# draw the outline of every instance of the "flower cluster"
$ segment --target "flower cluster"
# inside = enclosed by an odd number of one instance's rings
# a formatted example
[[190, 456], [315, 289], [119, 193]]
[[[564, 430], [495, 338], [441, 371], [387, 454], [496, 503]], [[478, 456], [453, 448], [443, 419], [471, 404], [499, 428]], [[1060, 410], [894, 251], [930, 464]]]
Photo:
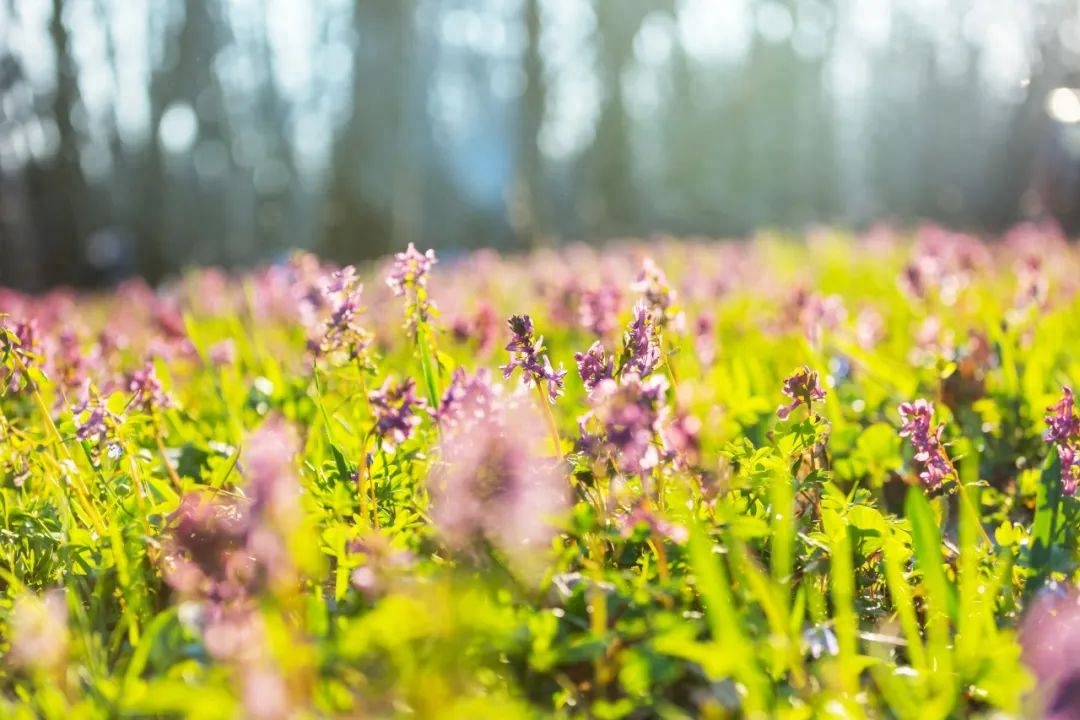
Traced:
[[491, 384], [490, 372], [485, 368], [480, 369], [471, 379], [462, 367], [453, 372], [450, 384], [444, 392], [434, 416], [441, 429], [450, 430], [482, 421], [492, 413], [492, 406], [497, 396], [496, 389]]
[[405, 251], [394, 255], [394, 262], [386, 281], [388, 286], [397, 297], [405, 296], [407, 289], [416, 289], [426, 287], [431, 270], [437, 262], [434, 250], [429, 249], [424, 253], [420, 253], [415, 247], [413, 243], [409, 243]]
[[440, 443], [441, 461], [434, 466], [427, 481], [432, 497], [432, 515], [443, 537], [454, 547], [467, 548], [480, 538], [492, 542], [518, 562], [528, 564], [537, 559], [537, 552], [548, 546], [554, 531], [553, 521], [567, 508], [569, 500], [567, 479], [558, 466], [533, 454], [533, 448], [540, 444], [543, 426], [532, 404], [491, 397], [483, 413], [468, 417], [460, 424], [448, 427]]
[[359, 324], [359, 317], [362, 312], [361, 297], [363, 286], [355, 275], [355, 270], [351, 265], [331, 274], [322, 291], [322, 306], [329, 310], [329, 314], [313, 338], [309, 340], [309, 348], [318, 355], [343, 354], [349, 361], [366, 360], [367, 352], [372, 342], [372, 334]]
[[429, 298], [426, 289], [431, 270], [437, 261], [433, 249], [428, 249], [424, 254], [417, 251], [413, 243], [409, 243], [407, 249], [403, 252], [395, 254], [393, 264], [385, 282], [396, 297], [408, 296], [407, 310], [408, 320], [408, 327], [415, 330], [416, 325], [427, 321], [435, 308], [434, 303]]
[[[643, 379], [631, 373], [622, 376], [619, 380], [605, 379], [597, 385], [591, 396], [592, 409], [578, 421], [582, 436], [581, 443], [584, 448], [613, 461], [621, 473], [644, 475], [659, 464], [664, 450], [662, 429], [668, 410], [666, 403], [667, 381], [662, 374]], [[596, 432], [588, 431], [591, 424], [597, 428]]]
[[634, 307], [633, 317], [624, 335], [624, 350], [620, 365], [620, 373], [633, 373], [641, 377], [647, 377], [656, 369], [661, 359], [661, 349], [656, 325], [647, 305], [640, 300]]
[[812, 410], [812, 401], [825, 399], [826, 391], [820, 387], [817, 372], [813, 371], [808, 367], [804, 366], [783, 381], [782, 393], [792, 400], [788, 404], [780, 406], [776, 412], [779, 419], [786, 420], [797, 407], [804, 404], [810, 412]]
[[945, 425], [940, 424], [935, 428], [931, 429], [931, 422], [934, 409], [932, 404], [921, 398], [911, 402], [902, 403], [899, 408], [902, 425], [899, 436], [908, 438], [915, 450], [914, 460], [924, 464], [924, 470], [918, 474], [925, 488], [932, 490], [940, 488], [949, 476], [955, 475], [955, 470], [942, 445], [941, 440]]
[[122, 417], [109, 409], [107, 399], [88, 388], [85, 397], [72, 408], [76, 426], [76, 437], [81, 441], [94, 439], [100, 447], [114, 437], [116, 429], [122, 421]]
[[613, 379], [613, 361], [608, 356], [601, 342], [597, 341], [585, 352], [574, 354], [579, 374], [583, 381], [587, 390], [591, 393], [597, 385], [604, 380]]
[[534, 337], [534, 328], [530, 315], [513, 315], [508, 322], [513, 335], [511, 340], [504, 348], [511, 353], [511, 361], [500, 368], [503, 372], [505, 379], [510, 379], [515, 369], [521, 368], [523, 383], [528, 387], [535, 385], [539, 387], [546, 385], [546, 394], [549, 401], [553, 403], [562, 393], [566, 371], [562, 369], [556, 370], [552, 367], [550, 360], [544, 352], [543, 337]]
[[153, 363], [147, 360], [142, 367], [131, 373], [128, 379], [128, 390], [133, 393], [132, 404], [151, 414], [155, 411], [167, 409], [173, 406], [173, 402], [170, 396], [164, 392], [162, 384], [156, 373]]
[[5, 381], [7, 392], [15, 393], [24, 387], [29, 387], [32, 381], [26, 374], [26, 370], [35, 365], [40, 352], [40, 344], [38, 339], [37, 324], [34, 320], [16, 321], [13, 328], [9, 328], [4, 322], [0, 321], [0, 359], [4, 360], [0, 368], [0, 380]]
[[1047, 409], [1046, 423], [1047, 429], [1043, 436], [1045, 441], [1054, 445], [1060, 458], [1062, 490], [1068, 496], [1075, 496], [1080, 480], [1080, 417], [1076, 415], [1074, 395], [1070, 387], [1064, 386], [1062, 398]]
[[579, 307], [579, 323], [586, 330], [601, 338], [605, 337], [617, 327], [617, 317], [622, 298], [618, 287], [610, 284], [604, 284], [594, 290], [586, 290], [582, 292]]
[[384, 449], [391, 450], [411, 437], [415, 429], [421, 423], [421, 418], [417, 413], [427, 407], [426, 401], [415, 394], [415, 380], [410, 377], [396, 384], [388, 378], [380, 388], [369, 393], [368, 399], [375, 418], [375, 432], [380, 439]]
[[655, 322], [662, 324], [666, 323], [668, 313], [674, 306], [677, 295], [668, 282], [666, 275], [653, 259], [648, 257], [643, 260], [641, 270], [631, 285], [631, 291], [642, 293], [644, 302], [652, 315]]

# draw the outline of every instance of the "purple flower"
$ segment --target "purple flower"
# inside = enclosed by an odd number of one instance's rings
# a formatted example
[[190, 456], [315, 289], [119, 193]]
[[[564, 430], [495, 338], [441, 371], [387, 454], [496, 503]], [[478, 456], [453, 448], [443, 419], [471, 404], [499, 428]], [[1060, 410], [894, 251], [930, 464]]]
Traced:
[[141, 368], [131, 373], [128, 379], [128, 390], [134, 394], [132, 403], [142, 408], [145, 412], [152, 413], [156, 410], [162, 410], [172, 407], [172, 400], [163, 390], [162, 384], [157, 376], [152, 362], [148, 361]]
[[469, 426], [460, 426], [445, 433], [440, 444], [441, 461], [434, 466], [427, 481], [432, 495], [432, 516], [444, 537], [452, 546], [463, 548], [482, 538], [492, 541], [517, 562], [535, 560], [538, 553], [548, 546], [554, 533], [553, 520], [568, 507], [568, 481], [558, 466], [533, 455], [531, 449], [541, 442], [543, 424], [531, 404], [510, 405], [504, 401], [493, 404], [490, 412]]
[[402, 382], [395, 385], [388, 378], [380, 389], [371, 392], [368, 397], [376, 422], [375, 428], [384, 448], [390, 451], [412, 436], [415, 429], [422, 421], [417, 411], [426, 408], [426, 402], [415, 395], [415, 379], [407, 378]]
[[575, 358], [578, 368], [579, 374], [583, 381], [587, 390], [591, 392], [602, 380], [613, 378], [613, 361], [608, 356], [601, 342], [597, 341], [584, 353], [576, 353]]
[[533, 338], [534, 327], [531, 318], [527, 315], [514, 315], [508, 322], [513, 334], [511, 341], [505, 347], [511, 354], [511, 361], [500, 368], [503, 372], [505, 379], [509, 379], [516, 368], [521, 368], [523, 384], [527, 387], [546, 385], [548, 401], [552, 403], [562, 394], [566, 371], [560, 368], [556, 372], [545, 353], [542, 337]]
[[355, 276], [355, 271], [350, 265], [331, 274], [323, 289], [323, 305], [329, 309], [329, 315], [315, 337], [309, 341], [309, 347], [318, 354], [325, 355], [336, 353], [343, 353], [352, 361], [363, 358], [372, 342], [371, 334], [359, 324], [358, 318], [362, 311], [361, 298], [363, 286]]
[[632, 373], [615, 380], [607, 379], [600, 382], [592, 394], [593, 409], [579, 424], [585, 429], [592, 421], [599, 430], [594, 436], [583, 431], [583, 445], [586, 450], [596, 452], [611, 459], [620, 472], [631, 474], [645, 474], [659, 463], [663, 446], [662, 425], [668, 411], [666, 404], [667, 380], [662, 374], [643, 379]]
[[662, 357], [656, 328], [647, 306], [643, 301], [639, 301], [634, 307], [634, 316], [624, 335], [624, 350], [621, 367], [621, 373], [632, 373], [642, 377], [650, 375], [657, 367]]
[[75, 417], [76, 431], [76, 437], [81, 441], [95, 439], [99, 445], [105, 443], [113, 434], [116, 428], [122, 420], [120, 416], [110, 411], [107, 405], [107, 399], [101, 397], [95, 393], [91, 394], [88, 388], [86, 398], [73, 407], [72, 411]]
[[1064, 386], [1062, 400], [1046, 409], [1049, 413], [1045, 418], [1048, 428], [1043, 437], [1045, 441], [1056, 446], [1061, 466], [1061, 479], [1063, 492], [1069, 496], [1075, 495], [1080, 479], [1080, 456], [1077, 452], [1077, 446], [1080, 442], [1080, 420], [1075, 411], [1074, 395], [1070, 387]]
[[444, 392], [439, 407], [434, 414], [436, 420], [442, 429], [454, 429], [462, 426], [469, 427], [483, 420], [490, 415], [496, 395], [490, 381], [490, 372], [485, 368], [481, 369], [470, 379], [464, 369], [459, 367], [453, 372], [450, 384]]
[[826, 396], [826, 392], [819, 386], [818, 373], [805, 366], [784, 380], [782, 388], [783, 394], [791, 399], [790, 403], [780, 406], [776, 413], [779, 419], [786, 420], [798, 406], [805, 404], [809, 411], [814, 400], [821, 400]]
[[676, 293], [670, 286], [664, 272], [652, 259], [647, 257], [643, 261], [641, 270], [631, 286], [631, 290], [642, 293], [643, 299], [653, 316], [654, 320], [661, 323], [665, 321], [667, 311], [674, 305], [676, 298]]
[[404, 296], [407, 288], [415, 289], [426, 287], [431, 268], [437, 262], [434, 250], [430, 249], [422, 254], [416, 249], [413, 243], [409, 243], [405, 252], [395, 254], [393, 265], [386, 281], [395, 296]]
[[1074, 393], [1069, 386], [1062, 386], [1063, 394], [1061, 399], [1055, 404], [1047, 408], [1048, 414], [1045, 419], [1048, 428], [1043, 437], [1045, 442], [1061, 443], [1066, 442], [1080, 435], [1080, 420], [1075, 411]]
[[582, 293], [579, 306], [579, 321], [582, 327], [599, 337], [606, 337], [617, 325], [617, 316], [621, 300], [621, 294], [617, 287], [605, 283], [595, 290], [586, 290]]
[[941, 439], [944, 429], [942, 424], [931, 430], [931, 420], [934, 406], [923, 398], [910, 403], [902, 403], [899, 408], [902, 425], [899, 435], [909, 439], [915, 451], [914, 459], [924, 464], [924, 470], [918, 475], [927, 489], [938, 489], [950, 475], [954, 475], [955, 471], [941, 444]]
[[248, 437], [243, 449], [241, 460], [242, 471], [248, 482], [247, 488], [254, 512], [283, 525], [292, 524], [300, 491], [293, 459], [300, 451], [300, 441], [294, 429], [281, 417], [273, 416]]
[[639, 503], [631, 512], [618, 518], [618, 523], [623, 537], [630, 537], [639, 525], [646, 525], [654, 536], [664, 537], [677, 544], [684, 544], [689, 538], [689, 533], [684, 526], [670, 522], [658, 514], [645, 503]]
[[1075, 588], [1065, 589], [1055, 583], [1039, 591], [1026, 611], [1018, 632], [1024, 662], [1035, 676], [1037, 684], [1035, 695], [1039, 705], [1037, 716], [1052, 720], [1064, 720], [1077, 717], [1074, 712], [1080, 691], [1080, 595]]

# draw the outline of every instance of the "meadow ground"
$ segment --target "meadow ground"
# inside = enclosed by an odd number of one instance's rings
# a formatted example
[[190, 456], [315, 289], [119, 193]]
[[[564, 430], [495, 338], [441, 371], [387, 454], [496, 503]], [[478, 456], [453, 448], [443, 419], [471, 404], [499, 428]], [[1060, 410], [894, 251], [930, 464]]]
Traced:
[[656, 242], [500, 256], [490, 250], [449, 259], [412, 249], [367, 268], [332, 268], [307, 255], [239, 276], [200, 269], [155, 292], [135, 281], [99, 295], [0, 293], [0, 716], [15, 718], [367, 718], [1080, 717], [1080, 595], [1075, 591], [1080, 425], [1069, 386], [1080, 378], [1080, 253], [1046, 228], [1025, 227], [994, 244], [932, 228], [856, 238], [824, 231], [796, 240], [760, 237], [749, 243]]

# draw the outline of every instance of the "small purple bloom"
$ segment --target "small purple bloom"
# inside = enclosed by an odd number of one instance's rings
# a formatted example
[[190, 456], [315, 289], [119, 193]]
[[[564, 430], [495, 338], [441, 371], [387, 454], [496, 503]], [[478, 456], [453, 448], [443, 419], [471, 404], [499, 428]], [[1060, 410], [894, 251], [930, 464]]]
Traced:
[[533, 338], [534, 327], [531, 318], [527, 315], [514, 315], [508, 322], [513, 334], [511, 341], [505, 347], [511, 354], [511, 361], [500, 368], [503, 372], [505, 379], [509, 379], [516, 368], [522, 369], [522, 381], [526, 387], [547, 385], [547, 398], [552, 404], [562, 393], [566, 371], [562, 369], [555, 370], [544, 352], [543, 337]]
[[605, 337], [617, 327], [617, 316], [622, 298], [618, 288], [612, 285], [605, 284], [594, 290], [586, 290], [582, 293], [579, 306], [579, 321], [582, 327], [599, 337]]
[[657, 322], [664, 322], [668, 310], [674, 305], [676, 298], [676, 293], [669, 284], [664, 272], [652, 259], [647, 257], [643, 261], [641, 270], [631, 286], [633, 291], [642, 293], [644, 301]]
[[481, 369], [470, 379], [464, 369], [459, 367], [453, 372], [450, 384], [444, 392], [439, 406], [434, 415], [439, 426], [444, 429], [453, 429], [461, 426], [468, 427], [483, 420], [490, 415], [496, 394], [490, 380], [490, 372], [485, 368]]
[[1055, 404], [1047, 408], [1048, 414], [1045, 419], [1048, 428], [1043, 437], [1044, 441], [1056, 443], [1066, 442], [1080, 435], [1080, 420], [1075, 411], [1075, 403], [1073, 391], [1067, 386], [1063, 386], [1063, 394], [1061, 399]]
[[954, 475], [955, 471], [941, 444], [941, 439], [944, 429], [942, 424], [931, 430], [931, 421], [934, 405], [921, 398], [909, 403], [902, 403], [899, 408], [902, 425], [899, 435], [909, 439], [915, 451], [914, 459], [924, 464], [924, 470], [918, 475], [927, 489], [938, 489], [950, 475]]
[[578, 366], [578, 370], [587, 390], [591, 392], [602, 380], [613, 378], [613, 361], [608, 356], [601, 342], [597, 341], [584, 353], [575, 353], [575, 359]]
[[1062, 400], [1046, 409], [1049, 414], [1045, 418], [1048, 428], [1043, 437], [1046, 442], [1051, 443], [1056, 447], [1061, 464], [1061, 479], [1063, 492], [1069, 496], [1075, 495], [1080, 479], [1080, 455], [1077, 451], [1077, 447], [1080, 442], [1080, 418], [1077, 417], [1073, 392], [1070, 387], [1064, 386]]
[[95, 394], [91, 396], [88, 389], [87, 397], [71, 409], [75, 415], [76, 437], [80, 440], [86, 440], [95, 439], [99, 445], [104, 443], [110, 438], [121, 421], [121, 417], [110, 411], [107, 405], [107, 400]]
[[151, 413], [157, 410], [169, 409], [173, 404], [171, 399], [164, 391], [161, 382], [157, 376], [153, 363], [147, 360], [141, 368], [131, 373], [128, 382], [128, 390], [134, 393], [133, 404], [139, 406], [146, 412]]
[[[597, 385], [591, 397], [593, 408], [581, 421], [583, 447], [611, 458], [621, 472], [629, 474], [645, 474], [659, 464], [663, 448], [662, 426], [667, 414], [666, 398], [667, 382], [665, 376], [659, 375], [643, 379], [633, 373], [622, 376], [619, 380], [605, 379]], [[595, 436], [586, 431], [591, 419], [599, 427]]]
[[624, 335], [624, 353], [621, 371], [625, 373], [632, 373], [642, 377], [650, 375], [660, 363], [661, 352], [655, 324], [647, 306], [643, 301], [639, 301], [634, 309], [634, 316]]
[[813, 401], [824, 399], [826, 393], [819, 385], [817, 372], [813, 371], [805, 366], [784, 380], [782, 388], [783, 394], [791, 399], [790, 403], [780, 406], [776, 413], [779, 419], [786, 420], [797, 407], [804, 404], [810, 409]]
[[369, 393], [369, 399], [376, 422], [376, 431], [385, 449], [391, 450], [411, 437], [415, 429], [422, 421], [417, 411], [426, 408], [426, 402], [415, 395], [415, 379], [407, 378], [402, 382], [395, 385], [387, 378], [381, 388]]
[[386, 281], [395, 296], [404, 296], [407, 288], [417, 289], [425, 287], [432, 267], [437, 262], [434, 250], [430, 249], [423, 253], [417, 251], [413, 243], [409, 243], [406, 251], [395, 254], [393, 265]]
[[356, 277], [354, 268], [348, 266], [331, 274], [323, 288], [321, 306], [329, 310], [329, 316], [316, 332], [316, 336], [309, 341], [309, 346], [317, 355], [326, 355], [336, 353], [343, 353], [351, 360], [357, 360], [364, 356], [372, 341], [371, 334], [359, 324], [359, 316], [362, 312], [361, 297], [363, 286]]

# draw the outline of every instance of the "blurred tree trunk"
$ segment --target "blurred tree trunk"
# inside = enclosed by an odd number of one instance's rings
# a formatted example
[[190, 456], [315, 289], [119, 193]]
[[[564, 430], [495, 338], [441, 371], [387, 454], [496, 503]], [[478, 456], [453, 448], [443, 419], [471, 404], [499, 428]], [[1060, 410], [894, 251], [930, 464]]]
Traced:
[[55, 83], [50, 106], [51, 116], [56, 128], [57, 145], [55, 153], [47, 160], [31, 164], [26, 170], [26, 191], [34, 202], [34, 227], [39, 240], [38, 262], [43, 280], [48, 284], [80, 285], [84, 278], [85, 263], [83, 249], [84, 238], [89, 231], [87, 185], [80, 162], [80, 142], [74, 122], [74, 112], [79, 103], [76, 65], [72, 56], [68, 30], [64, 22], [64, 0], [52, 0], [48, 32], [55, 55]]
[[546, 85], [540, 47], [541, 29], [540, 0], [524, 0], [522, 12], [526, 43], [522, 56], [522, 71], [524, 86], [517, 111], [518, 138], [515, 187], [510, 217], [517, 237], [527, 247], [534, 248], [547, 240], [543, 192], [544, 170], [539, 140], [546, 108]]
[[394, 247], [394, 206], [397, 184], [401, 181], [400, 164], [401, 133], [406, 124], [403, 109], [407, 106], [406, 76], [413, 37], [412, 22], [415, 6], [414, 0], [355, 0], [352, 12], [357, 41], [353, 48], [353, 85], [351, 114], [333, 143], [320, 252], [341, 261], [382, 255]]

